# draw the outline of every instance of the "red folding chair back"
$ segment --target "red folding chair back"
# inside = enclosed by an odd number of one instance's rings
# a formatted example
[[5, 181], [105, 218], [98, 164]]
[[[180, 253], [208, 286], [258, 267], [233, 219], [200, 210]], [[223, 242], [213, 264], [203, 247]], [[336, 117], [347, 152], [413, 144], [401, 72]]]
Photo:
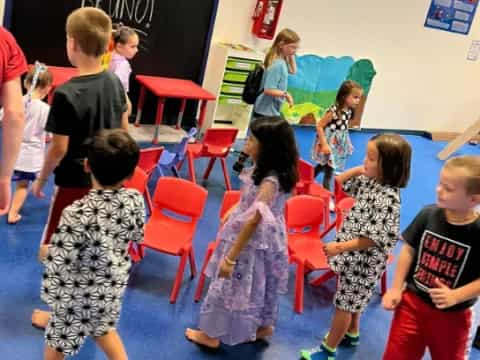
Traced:
[[290, 263], [296, 263], [296, 279], [294, 308], [296, 312], [303, 313], [303, 303], [304, 283], [305, 275], [312, 270], [329, 270], [328, 262], [323, 251], [323, 245], [319, 229], [324, 222], [325, 210], [324, 202], [321, 198], [305, 195], [291, 197], [287, 202], [285, 213], [288, 236], [288, 247]]
[[140, 149], [140, 155], [138, 165], [141, 168], [149, 175], [151, 174], [156, 167], [163, 151], [163, 147], [150, 147], [152, 148]]
[[207, 168], [202, 179], [207, 180], [210, 174], [214, 164], [217, 158], [220, 159], [226, 187], [227, 190], [231, 190], [231, 187], [229, 175], [226, 164], [226, 158], [235, 141], [239, 129], [213, 129], [211, 128], [206, 130], [206, 132], [202, 142], [187, 145], [187, 157], [190, 176], [192, 182], [196, 182], [194, 163], [194, 159], [202, 157], [206, 157], [210, 158]]
[[308, 194], [310, 190], [310, 186], [314, 181], [314, 168], [311, 164], [304, 160], [299, 159], [297, 163], [298, 177], [299, 177], [298, 181], [296, 185], [296, 195]]
[[141, 194], [145, 194], [145, 192], [147, 187], [148, 179], [149, 178], [146, 172], [141, 168], [137, 166], [134, 171], [134, 173], [131, 178], [127, 179], [124, 184], [124, 187], [128, 188], [132, 188], [138, 190]]

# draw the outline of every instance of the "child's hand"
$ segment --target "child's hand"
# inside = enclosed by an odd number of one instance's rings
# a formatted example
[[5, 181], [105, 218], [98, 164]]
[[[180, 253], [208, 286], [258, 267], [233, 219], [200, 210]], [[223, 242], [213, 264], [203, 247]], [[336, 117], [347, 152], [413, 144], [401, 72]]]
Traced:
[[384, 308], [389, 311], [394, 310], [401, 300], [403, 291], [399, 289], [395, 288], [389, 288], [385, 294], [382, 299], [382, 303]]
[[221, 263], [220, 261], [219, 275], [217, 275], [221, 278], [230, 279], [232, 276], [234, 268], [234, 265], [230, 265], [226, 263], [225, 259], [222, 259]]
[[38, 259], [40, 262], [46, 257], [48, 253], [49, 247], [48, 245], [41, 245], [38, 254]]
[[429, 292], [432, 301], [438, 309], [445, 309], [453, 306], [458, 303], [458, 299], [457, 299], [455, 290], [450, 288], [439, 280], [440, 279], [436, 278], [434, 283], [439, 287], [430, 289]]
[[292, 107], [294, 105], [294, 101], [292, 96], [290, 95], [292, 94], [286, 93], [285, 95], [285, 99], [289, 105], [289, 107]]
[[37, 178], [35, 181], [33, 181], [31, 190], [33, 195], [37, 198], [44, 198], [45, 196], [45, 195], [42, 190], [46, 182], [45, 180]]
[[334, 256], [339, 254], [343, 252], [342, 248], [341, 243], [334, 241], [324, 245], [323, 249], [324, 253], [328, 256]]

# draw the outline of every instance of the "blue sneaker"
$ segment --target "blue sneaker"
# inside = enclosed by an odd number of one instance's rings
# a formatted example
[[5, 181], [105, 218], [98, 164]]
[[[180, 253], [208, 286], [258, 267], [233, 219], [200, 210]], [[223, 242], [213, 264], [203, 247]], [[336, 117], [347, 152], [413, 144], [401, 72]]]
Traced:
[[336, 351], [331, 351], [325, 348], [323, 344], [315, 348], [308, 350], [302, 350], [300, 351], [301, 357], [301, 359], [310, 360], [335, 360], [336, 358]]

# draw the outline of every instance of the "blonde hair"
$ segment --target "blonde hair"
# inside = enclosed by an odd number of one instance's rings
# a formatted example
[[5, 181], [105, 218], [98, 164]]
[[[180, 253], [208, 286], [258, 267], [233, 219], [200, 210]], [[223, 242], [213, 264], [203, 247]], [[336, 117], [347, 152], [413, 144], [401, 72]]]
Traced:
[[66, 31], [68, 36], [73, 38], [78, 44], [81, 50], [86, 56], [99, 57], [107, 51], [107, 46], [111, 38], [112, 30], [112, 25], [111, 20], [109, 17], [103, 10], [92, 7], [83, 7], [74, 11], [68, 16], [66, 24]]
[[297, 33], [292, 30], [287, 28], [279, 32], [275, 38], [271, 48], [268, 51], [264, 61], [264, 65], [265, 69], [271, 66], [271, 65], [280, 55], [280, 48], [281, 46], [299, 42], [300, 38]]
[[454, 157], [450, 159], [445, 163], [444, 168], [447, 169], [462, 169], [468, 174], [465, 178], [465, 187], [467, 195], [476, 195], [480, 194], [480, 156], [467, 155], [463, 156]]

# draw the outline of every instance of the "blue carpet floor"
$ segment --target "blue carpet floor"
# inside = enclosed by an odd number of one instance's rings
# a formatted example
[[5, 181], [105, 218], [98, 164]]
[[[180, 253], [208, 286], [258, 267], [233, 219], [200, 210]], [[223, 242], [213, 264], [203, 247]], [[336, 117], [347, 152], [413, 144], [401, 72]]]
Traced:
[[[208, 352], [186, 341], [183, 334], [186, 327], [196, 325], [200, 305], [192, 302], [197, 279], [191, 280], [186, 273], [176, 305], [169, 304], [169, 296], [179, 259], [149, 251], [144, 260], [135, 266], [124, 301], [122, 315], [118, 330], [124, 340], [130, 359], [178, 359], [182, 360], [225, 359], [260, 359], [271, 360], [298, 359], [298, 349], [316, 345], [329, 326], [332, 309], [332, 299], [335, 289], [334, 280], [319, 288], [305, 287], [305, 312], [300, 316], [293, 311], [294, 272], [292, 267], [288, 294], [281, 298], [279, 319], [276, 333], [269, 344], [260, 342], [232, 347], [222, 347], [218, 352]], [[39, 297], [41, 267], [36, 258], [37, 251], [49, 204], [48, 200], [38, 200], [29, 196], [24, 209], [21, 223], [9, 227], [4, 219], [0, 222], [0, 272], [2, 279], [0, 290], [0, 358], [9, 360], [20, 359], [41, 359], [43, 351], [43, 333], [29, 326], [32, 308], [42, 307]], [[415, 136], [406, 136], [414, 148], [411, 182], [402, 195], [403, 204], [401, 222], [402, 230], [409, 223], [420, 208], [435, 201], [435, 188], [442, 163], [435, 156], [446, 144]], [[370, 360], [381, 359], [392, 315], [382, 309], [379, 296], [375, 294], [361, 321], [361, 345], [355, 350], [339, 350], [338, 359], [361, 359]], [[208, 202], [194, 241], [197, 267], [201, 265], [208, 242], [214, 239], [218, 225], [218, 209], [225, 188], [220, 167], [217, 163], [208, 182], [203, 184], [209, 191]], [[349, 161], [348, 166], [359, 165], [363, 159], [367, 141], [373, 134], [353, 131], [352, 138], [356, 151]], [[308, 160], [314, 133], [312, 128], [296, 128], [296, 134], [302, 157]], [[75, 359], [92, 360], [105, 358], [90, 339]], [[466, 144], [459, 153], [480, 154], [480, 148]], [[206, 161], [199, 161], [195, 164], [199, 175], [206, 166]], [[480, 359], [480, 351], [472, 351], [470, 359]], [[50, 180], [47, 187], [47, 196], [51, 195], [53, 185]], [[389, 283], [393, 275], [395, 264], [388, 271]], [[239, 187], [238, 179], [232, 176], [233, 187]], [[235, 159], [232, 155], [228, 160], [230, 168]], [[152, 190], [155, 183], [154, 177], [150, 183]]]

